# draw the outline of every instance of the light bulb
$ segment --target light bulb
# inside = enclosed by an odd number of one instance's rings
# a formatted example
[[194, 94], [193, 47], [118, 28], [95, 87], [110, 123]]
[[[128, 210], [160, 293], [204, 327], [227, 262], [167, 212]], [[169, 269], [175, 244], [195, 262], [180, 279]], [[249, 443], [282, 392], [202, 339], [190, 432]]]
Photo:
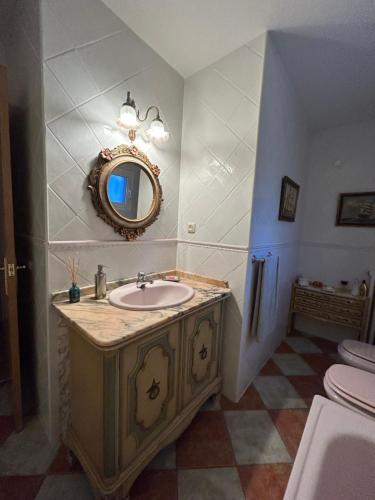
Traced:
[[151, 123], [149, 128], [146, 133], [147, 136], [149, 140], [151, 140], [156, 143], [160, 142], [164, 142], [168, 140], [169, 138], [169, 134], [170, 133], [165, 130], [163, 122], [160, 119], [156, 118]]
[[140, 124], [138, 120], [135, 108], [125, 103], [121, 108], [120, 113], [120, 117], [117, 123], [121, 127], [128, 129], [134, 129], [138, 128]]

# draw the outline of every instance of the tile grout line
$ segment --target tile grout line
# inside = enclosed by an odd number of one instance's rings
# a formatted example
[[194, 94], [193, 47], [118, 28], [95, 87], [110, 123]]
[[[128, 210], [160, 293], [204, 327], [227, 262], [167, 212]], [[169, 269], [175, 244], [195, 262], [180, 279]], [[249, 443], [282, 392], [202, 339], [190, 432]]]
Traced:
[[44, 62], [47, 62], [54, 59], [64, 55], [70, 52], [84, 48], [99, 42], [110, 38], [120, 34], [121, 33], [126, 33], [128, 32], [127, 28], [126, 30], [118, 30], [92, 41], [86, 42], [62, 51], [55, 54], [51, 56], [44, 58]]
[[[50, 120], [46, 121], [47, 126], [57, 121], [61, 118], [65, 116], [74, 111], [79, 110], [79, 108], [87, 104], [93, 100], [104, 95], [120, 86], [130, 79], [134, 78], [142, 73], [151, 69], [153, 65], [148, 66], [150, 67], [143, 68], [135, 73], [115, 83], [108, 87], [91, 97], [83, 101], [78, 104], [75, 104], [71, 97], [64, 88], [61, 83], [59, 79], [56, 77], [54, 72], [48, 67], [57, 81], [64, 90], [67, 95], [72, 102], [74, 106], [70, 109], [55, 117]], [[86, 66], [84, 66], [87, 72]]]

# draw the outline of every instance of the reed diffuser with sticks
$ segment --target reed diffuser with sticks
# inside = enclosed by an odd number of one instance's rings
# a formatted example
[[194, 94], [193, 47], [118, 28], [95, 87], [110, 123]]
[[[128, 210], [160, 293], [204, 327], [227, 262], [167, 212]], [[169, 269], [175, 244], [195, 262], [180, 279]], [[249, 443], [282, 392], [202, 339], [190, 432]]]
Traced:
[[66, 268], [71, 278], [72, 284], [71, 288], [69, 290], [69, 299], [70, 303], [75, 303], [80, 301], [80, 289], [77, 283], [78, 272], [79, 266], [79, 258], [70, 256], [66, 259], [65, 264]]

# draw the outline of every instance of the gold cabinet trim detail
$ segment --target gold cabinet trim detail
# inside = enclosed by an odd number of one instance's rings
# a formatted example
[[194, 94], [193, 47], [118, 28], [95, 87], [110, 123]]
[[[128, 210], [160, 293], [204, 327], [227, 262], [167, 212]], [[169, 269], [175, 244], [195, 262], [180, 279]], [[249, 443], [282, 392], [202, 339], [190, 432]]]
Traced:
[[[193, 329], [193, 332], [191, 336], [188, 340], [189, 347], [188, 348], [189, 383], [192, 390], [192, 394], [206, 382], [210, 377], [211, 366], [216, 361], [217, 341], [218, 325], [214, 318], [214, 309], [211, 309], [208, 313], [206, 312], [196, 318]], [[199, 327], [204, 321], [208, 321], [211, 329], [212, 329], [212, 352], [210, 360], [207, 364], [205, 376], [198, 380], [194, 373], [194, 356], [195, 352], [194, 347], [194, 338], [199, 335]], [[204, 353], [206, 359], [207, 355], [205, 347], [200, 346], [200, 351]]]

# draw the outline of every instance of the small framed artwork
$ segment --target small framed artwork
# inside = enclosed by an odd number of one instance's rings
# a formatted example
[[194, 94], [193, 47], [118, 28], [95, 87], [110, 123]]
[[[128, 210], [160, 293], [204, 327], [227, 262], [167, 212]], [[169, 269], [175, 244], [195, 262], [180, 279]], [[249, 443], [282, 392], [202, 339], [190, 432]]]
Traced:
[[279, 220], [291, 222], [295, 221], [296, 212], [299, 192], [299, 185], [285, 175], [282, 180], [282, 185], [280, 202], [279, 215]]
[[363, 192], [359, 193], [343, 193], [339, 195], [338, 209], [337, 210], [336, 225], [343, 226], [371, 227], [375, 227], [375, 192]]

